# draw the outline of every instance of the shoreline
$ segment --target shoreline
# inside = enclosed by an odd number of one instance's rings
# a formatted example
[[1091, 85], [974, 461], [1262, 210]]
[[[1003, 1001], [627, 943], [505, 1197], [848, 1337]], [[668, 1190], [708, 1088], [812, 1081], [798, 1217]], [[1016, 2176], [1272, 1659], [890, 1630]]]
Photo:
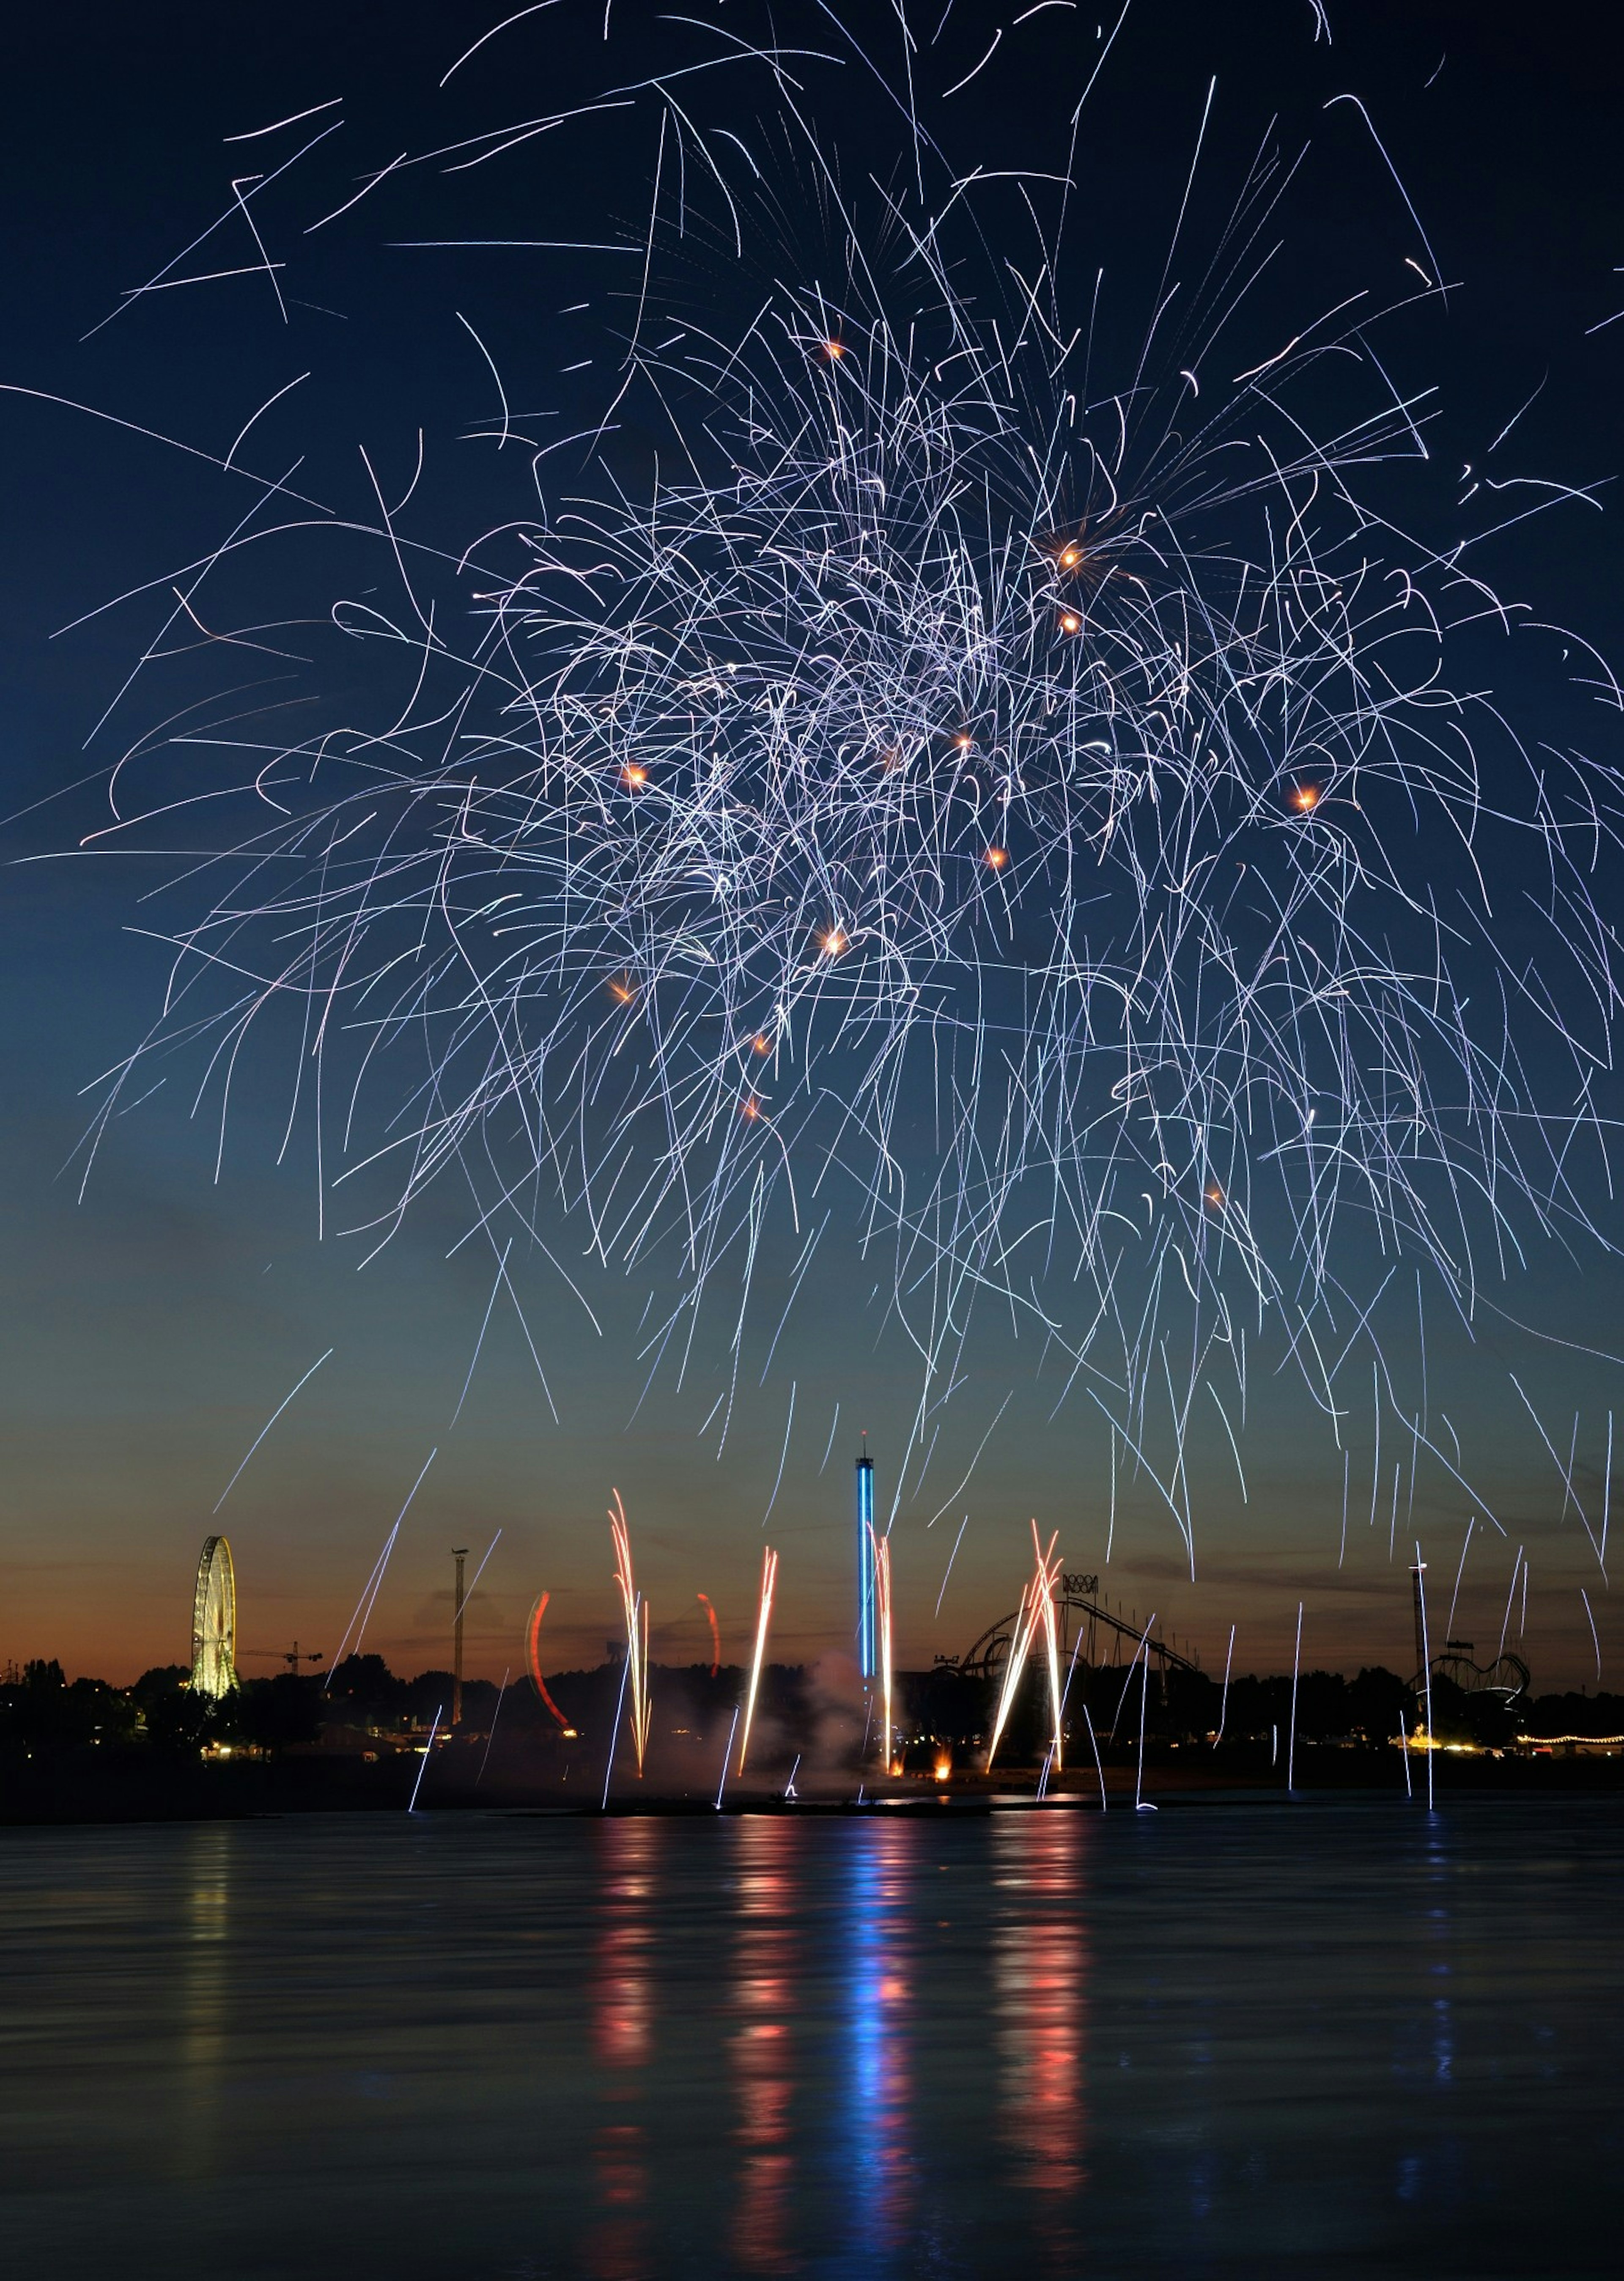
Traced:
[[[0, 1828], [51, 1828], [406, 1812], [422, 1762], [414, 1753], [369, 1763], [329, 1754], [208, 1764], [28, 1763], [0, 1768]], [[839, 1773], [804, 1779], [787, 1798], [782, 1777], [724, 1787], [720, 1801], [709, 1788], [642, 1790], [623, 1777], [604, 1798], [598, 1782], [572, 1791], [566, 1782], [503, 1778], [483, 1782], [465, 1767], [437, 1759], [417, 1801], [418, 1815], [486, 1813], [576, 1819], [757, 1814], [827, 1816], [970, 1816], [1011, 1811], [1101, 1811], [1101, 1776], [1093, 1765], [1049, 1781], [1040, 1798], [1036, 1767], [957, 1772], [947, 1782], [905, 1775], [876, 1782]], [[1295, 1788], [1288, 1790], [1283, 1767], [1238, 1763], [1190, 1767], [1148, 1758], [1141, 1781], [1133, 1763], [1108, 1762], [1102, 1770], [1108, 1810], [1131, 1810], [1137, 1794], [1156, 1809], [1273, 1796], [1282, 1802], [1344, 1795], [1404, 1800], [1405, 1788], [1390, 1755], [1299, 1745]], [[1435, 1772], [1435, 1801], [1486, 1795], [1523, 1798], [1624, 1791], [1624, 1757], [1451, 1758]], [[1412, 1762], [1411, 1781], [1418, 1801], [1425, 1791], [1425, 1767]]]

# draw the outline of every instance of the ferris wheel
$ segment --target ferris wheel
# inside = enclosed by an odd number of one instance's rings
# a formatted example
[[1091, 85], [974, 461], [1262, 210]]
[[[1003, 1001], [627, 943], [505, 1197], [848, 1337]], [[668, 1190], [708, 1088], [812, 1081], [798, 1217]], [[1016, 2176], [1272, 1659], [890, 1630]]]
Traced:
[[196, 1693], [217, 1701], [233, 1690], [237, 1684], [235, 1668], [236, 1601], [234, 1568], [228, 1541], [222, 1535], [210, 1535], [205, 1542], [197, 1567], [194, 1603], [191, 1687]]

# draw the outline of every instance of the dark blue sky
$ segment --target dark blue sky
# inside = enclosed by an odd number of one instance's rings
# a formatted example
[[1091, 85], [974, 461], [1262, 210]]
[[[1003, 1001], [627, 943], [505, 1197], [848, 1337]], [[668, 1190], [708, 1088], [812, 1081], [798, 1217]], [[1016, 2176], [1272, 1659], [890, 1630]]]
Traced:
[[[91, 737], [163, 613], [143, 599], [60, 636], [57, 629], [220, 543], [253, 494], [214, 466], [86, 414], [18, 394], [0, 400], [9, 506], [4, 526], [5, 890], [0, 910], [7, 1070], [0, 1659], [46, 1651], [116, 1677], [184, 1653], [189, 1572], [215, 1500], [264, 1421], [318, 1355], [334, 1349], [227, 1500], [249, 1647], [300, 1638], [329, 1648], [429, 1449], [440, 1452], [404, 1531], [369, 1642], [406, 1666], [442, 1658], [452, 1543], [501, 1541], [472, 1612], [476, 1665], [499, 1676], [536, 1590], [551, 1588], [559, 1660], [598, 1654], [614, 1612], [604, 1506], [613, 1483], [627, 1500], [661, 1657], [700, 1651], [701, 1589], [739, 1644], [763, 1531], [784, 1550], [778, 1647], [807, 1655], [844, 1644], [855, 1435], [870, 1429], [888, 1511], [917, 1389], [878, 1272], [838, 1218], [761, 1386], [756, 1384], [793, 1249], [773, 1237], [754, 1349], [725, 1450], [698, 1435], [724, 1377], [724, 1337], [680, 1390], [665, 1372], [638, 1410], [643, 1286], [580, 1273], [599, 1329], [544, 1262], [518, 1275], [558, 1423], [506, 1296], [456, 1425], [452, 1424], [492, 1287], [490, 1251], [452, 1250], [467, 1214], [437, 1194], [364, 1273], [360, 1243], [317, 1232], [313, 1154], [301, 1130], [278, 1165], [287, 1108], [285, 1050], [249, 1063], [218, 1181], [213, 1125], [188, 1116], [196, 1067], [112, 1125], [83, 1200], [69, 1162], [89, 1113], [81, 1092], [147, 1029], [168, 966], [158, 933], [189, 906], [166, 855], [61, 854], [106, 821], [105, 769], [200, 686], [188, 663], [151, 671]], [[309, 236], [379, 166], [680, 63], [700, 35], [617, 0], [606, 51], [600, 8], [563, 0], [436, 84], [500, 9], [337, 4], [255, 17], [191, 5], [43, 12], [10, 35], [0, 165], [6, 339], [0, 376], [220, 455], [272, 390], [307, 373], [244, 456], [346, 514], [367, 507], [359, 446], [398, 491], [426, 437], [419, 527], [451, 545], [514, 509], [511, 463], [457, 439], [491, 418], [491, 350], [514, 407], [562, 433], [600, 409], [630, 290], [611, 260], [564, 252], [397, 251], [395, 240], [481, 236], [611, 241], [642, 228], [654, 164], [658, 107], [635, 98], [473, 174], [419, 167]], [[1079, 276], [1106, 267], [1102, 354], [1122, 354], [1145, 325], [1210, 77], [1218, 89], [1195, 200], [1226, 204], [1272, 118], [1286, 143], [1315, 136], [1255, 320], [1262, 339], [1347, 274], [1396, 292], [1416, 228], [1343, 91], [1365, 102], [1455, 291], [1383, 336], [1406, 384], [1440, 387], [1431, 463], [1405, 506], [1431, 536], [1451, 529], [1460, 474], [1526, 400], [1516, 471], [1612, 489], [1623, 328], [1589, 332], [1624, 302], [1617, 66], [1588, 5], [1329, 5], [1329, 46], [1302, 0], [1232, 12], [1135, 0], [1086, 115], [1069, 242]], [[1473, 1504], [1425, 1460], [1391, 1524], [1389, 1417], [1373, 1528], [1368, 1361], [1348, 1388], [1351, 1524], [1339, 1576], [1344, 1466], [1325, 1423], [1270, 1357], [1255, 1376], [1243, 1499], [1216, 1419], [1194, 1439], [1199, 1583], [1154, 1496], [1123, 1478], [1107, 1590], [1218, 1654], [1232, 1621], [1241, 1666], [1279, 1664], [1303, 1597], [1311, 1661], [1406, 1659], [1405, 1532], [1451, 1577]], [[903, 1656], [956, 1650], [1017, 1597], [1034, 1512], [1082, 1569], [1106, 1564], [1110, 1450], [1098, 1413], [1063, 1407], [1033, 1348], [986, 1318], [921, 1480], [916, 1458], [895, 1512]], [[1617, 1371], [1481, 1314], [1471, 1342], [1427, 1291], [1427, 1403], [1449, 1419], [1508, 1537], [1479, 1521], [1456, 1629], [1495, 1637], [1518, 1543], [1533, 1562], [1527, 1648], [1540, 1679], [1594, 1677], [1581, 1583], [1606, 1642], [1617, 1633], [1582, 1532], [1508, 1378], [1515, 1372], [1566, 1453], [1576, 1411], [1578, 1478], [1595, 1508]], [[938, 96], [1005, 29], [998, 66], [932, 110], [955, 166], [1053, 166], [1064, 154], [1063, 119], [1101, 45], [1092, 12], [1056, 7], [1015, 35], [1016, 8], [960, 4], [930, 64]], [[1567, 507], [1485, 549], [1478, 572], [1607, 649], [1615, 646], [1620, 550], [1612, 508]], [[776, 205], [737, 264], [696, 244], [661, 289], [725, 328], [782, 268], [816, 274], [831, 243], [804, 167], [785, 149]], [[898, 163], [895, 110], [879, 81], [810, 10], [780, 37], [844, 59], [803, 63], [808, 101], [855, 184]], [[343, 120], [254, 210], [277, 271], [120, 298], [153, 276], [230, 202], [230, 177]], [[1603, 1350], [1621, 1345], [1617, 1263], [1547, 1252], [1488, 1296], [1520, 1321]], [[267, 554], [238, 589], [239, 620], [297, 617], [376, 576], [370, 555], [332, 544]], [[1615, 724], [1514, 667], [1504, 701], [1535, 732], [1618, 758]], [[759, 67], [693, 82], [695, 111], [774, 148]], [[1413, 1270], [1404, 1266], [1383, 1319], [1395, 1378], [1419, 1383]], [[186, 273], [253, 262], [245, 224], [209, 237]], [[635, 487], [662, 444], [634, 412], [615, 462]], [[360, 666], [322, 684], [335, 715], [370, 694]], [[336, 97], [342, 104], [267, 142], [226, 142]], [[971, 1515], [939, 1619], [932, 1613], [963, 1515]], [[754, 35], [757, 11], [692, 11]]]

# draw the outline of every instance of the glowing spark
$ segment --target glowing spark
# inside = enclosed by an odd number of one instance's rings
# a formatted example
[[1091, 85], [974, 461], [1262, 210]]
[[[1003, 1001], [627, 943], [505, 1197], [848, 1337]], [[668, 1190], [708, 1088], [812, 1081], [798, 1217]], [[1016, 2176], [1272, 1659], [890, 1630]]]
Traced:
[[1030, 1648], [1036, 1612], [1029, 1612], [1032, 1585], [1025, 1585], [1013, 1630], [985, 1765], [990, 1773], [995, 1754], [1015, 1699]]
[[1040, 1546], [1035, 1519], [1032, 1523], [1035, 1570], [1024, 1589], [1012, 1637], [986, 1761], [989, 1772], [1013, 1705], [1039, 1627], [1043, 1628], [1049, 1677], [1054, 1733], [1051, 1747], [1056, 1766], [1061, 1763], [1063, 1694], [1059, 1674], [1056, 1603], [1063, 1564], [1055, 1549], [1058, 1535], [1052, 1535], [1047, 1551]]
[[720, 1643], [719, 1624], [715, 1608], [708, 1595], [701, 1591], [695, 1596], [705, 1607], [710, 1628], [713, 1653], [709, 1674], [713, 1680], [718, 1675], [720, 1665]]
[[418, 1797], [436, 1738], [444, 1707], [442, 1704], [437, 1707], [428, 1744], [425, 1747], [407, 1809], [409, 1814], [416, 1810]]
[[[1247, 298], [1222, 282], [1256, 216], [1186, 188], [1179, 326], [1123, 341], [1121, 315], [1066, 302], [1064, 247], [1044, 244], [1042, 294], [1008, 324], [1004, 247], [983, 244], [938, 138], [911, 93], [908, 148], [872, 153], [892, 203], [871, 240], [852, 220], [840, 266], [852, 312], [824, 298], [823, 230], [785, 246], [774, 184], [706, 154], [646, 236], [576, 247], [607, 290], [627, 258], [644, 271], [628, 352], [556, 514], [520, 470], [468, 536], [401, 529], [411, 498], [300, 502], [377, 553], [348, 600], [290, 613], [335, 642], [221, 737], [212, 697], [128, 739], [88, 848], [172, 849], [175, 808], [187, 826], [163, 1015], [98, 1095], [86, 1162], [143, 1096], [154, 1058], [195, 1049], [225, 1138], [263, 1006], [304, 1009], [287, 1115], [312, 1137], [319, 1208], [342, 1181], [375, 1249], [440, 1185], [471, 1184], [470, 1227], [529, 1249], [545, 1210], [581, 1214], [598, 1266], [646, 1280], [667, 1325], [649, 1366], [704, 1350], [674, 1331], [715, 1304], [739, 1326], [833, 1160], [932, 1388], [957, 1386], [971, 1295], [984, 1292], [1063, 1368], [1062, 1401], [1121, 1389], [1112, 1427], [1194, 1550], [1187, 1428], [1198, 1381], [1248, 1372], [1237, 1304], [1301, 1371], [1323, 1418], [1341, 1416], [1344, 1295], [1361, 1350], [1379, 1349], [1377, 1260], [1414, 1251], [1466, 1321], [1499, 1264], [1588, 1223], [1570, 1190], [1587, 1127], [1607, 1177], [1591, 1073], [1615, 1065], [1624, 965], [1615, 928], [1624, 767], [1580, 737], [1544, 753], [1487, 691], [1459, 604], [1465, 531], [1407, 536], [1402, 486], [1432, 482], [1415, 413], [1369, 344], [1358, 279], [1324, 316], [1250, 310], [1285, 346], [1226, 385], [1212, 349]], [[205, 565], [154, 577], [160, 621], [111, 704], [182, 644], [234, 705], [263, 545], [305, 546], [298, 515], [234, 530]], [[661, 264], [697, 228], [757, 222], [783, 247], [758, 314], [658, 342], [645, 319], [691, 282]], [[239, 466], [252, 439], [305, 401], [290, 382], [218, 455], [78, 404], [71, 408], [251, 486], [248, 517], [289, 487]], [[847, 154], [821, 146], [774, 53], [740, 54], [787, 159], [833, 182]], [[1624, 701], [1606, 662], [1574, 640], [1565, 682], [1611, 708]], [[764, 1104], [739, 1072], [793, 1040], [797, 1086]], [[1522, 646], [1573, 638], [1504, 609], [1485, 584], [1471, 607]], [[376, 705], [352, 727], [351, 643], [377, 641]], [[206, 746], [216, 776], [179, 796], [160, 749]], [[550, 117], [457, 144], [468, 166], [561, 123]], [[156, 308], [194, 276], [188, 248], [140, 290]], [[1022, 847], [1018, 927], [986, 889]], [[454, 214], [428, 216], [423, 247], [548, 244], [444, 236]], [[1044, 1587], [1027, 1593], [1020, 1656], [1048, 1629]], [[494, 27], [452, 64], [470, 96]], [[599, 90], [619, 114], [644, 97], [617, 69]], [[1150, 1199], [1131, 1257], [1108, 1231]], [[1144, 1447], [1153, 1403], [1171, 1448], [1159, 1467]], [[644, 462], [655, 408], [677, 447]], [[237, 189], [236, 228], [278, 177]], [[344, 1171], [322, 1150], [342, 1098]], [[653, 81], [662, 151], [679, 120]], [[1499, 912], [1523, 909], [1512, 971]], [[1551, 484], [1538, 507], [1593, 499]]]
[[874, 1565], [875, 1614], [882, 1721], [881, 1754], [882, 1770], [888, 1775], [895, 1771], [893, 1761], [893, 1690], [891, 1548], [889, 1535], [877, 1535], [871, 1526], [869, 1532]]
[[615, 1581], [621, 1595], [627, 1642], [627, 1655], [622, 1690], [629, 1697], [630, 1727], [638, 1778], [642, 1778], [651, 1720], [647, 1659], [649, 1614], [648, 1604], [635, 1588], [628, 1527], [623, 1503], [616, 1489], [609, 1518], [615, 1558]]
[[1051, 1538], [1048, 1558], [1040, 1547], [1035, 1518], [1032, 1524], [1036, 1569], [1035, 1589], [1039, 1592], [1046, 1643], [1054, 1724], [1052, 1749], [1054, 1770], [1063, 1770], [1063, 1694], [1059, 1669], [1059, 1652], [1056, 1597], [1060, 1584], [1061, 1563], [1054, 1554], [1055, 1538]]
[[744, 1773], [769, 1629], [778, 1560], [777, 1552], [766, 1549], [763, 1557], [763, 1566], [757, 1626], [738, 1757], [737, 1772], [740, 1777]]
[[218, 1498], [212, 1512], [217, 1514], [240, 1476], [273, 1427], [299, 1392], [335, 1350], [329, 1348], [305, 1373], [278, 1407], [250, 1448]]
[[571, 1732], [568, 1721], [550, 1693], [540, 1667], [539, 1651], [539, 1637], [543, 1618], [550, 1598], [550, 1591], [544, 1590], [534, 1604], [526, 1628], [525, 1639], [526, 1664], [532, 1686], [539, 1699], [544, 1703], [561, 1731], [567, 1735]]

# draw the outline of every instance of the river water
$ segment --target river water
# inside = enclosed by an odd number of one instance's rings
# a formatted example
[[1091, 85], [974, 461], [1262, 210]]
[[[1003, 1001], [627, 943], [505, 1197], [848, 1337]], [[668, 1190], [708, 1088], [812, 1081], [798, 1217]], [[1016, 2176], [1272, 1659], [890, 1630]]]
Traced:
[[1265, 1798], [1159, 1812], [588, 1820], [452, 1813], [0, 1833], [0, 2229], [9, 2272], [37, 2276], [379, 2277], [380, 2281], [545, 2277], [1039, 2275], [1612, 2277], [1623, 2269], [1624, 1808], [1610, 1798], [1460, 1802], [1433, 1816], [1395, 1802]]

